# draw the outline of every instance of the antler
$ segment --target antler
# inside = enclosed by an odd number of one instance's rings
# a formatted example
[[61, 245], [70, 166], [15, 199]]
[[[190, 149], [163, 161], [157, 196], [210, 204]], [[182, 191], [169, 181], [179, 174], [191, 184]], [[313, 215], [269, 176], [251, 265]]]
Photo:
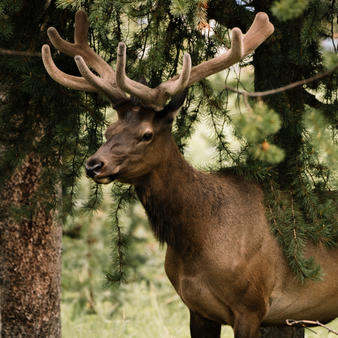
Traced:
[[188, 85], [189, 86], [204, 78], [216, 73], [229, 67], [238, 62], [253, 51], [273, 33], [274, 27], [271, 23], [267, 14], [263, 12], [257, 13], [253, 22], [247, 33], [243, 37], [241, 30], [238, 28], [232, 28], [231, 47], [226, 53], [204, 62], [196, 66], [192, 69]]
[[[185, 54], [183, 60], [182, 73], [154, 88], [146, 86], [127, 77], [125, 72], [126, 60], [126, 46], [121, 41], [118, 46], [116, 72], [98, 55], [88, 46], [88, 19], [86, 13], [78, 10], [75, 17], [74, 43], [70, 43], [61, 38], [56, 29], [52, 27], [48, 29], [47, 33], [53, 45], [62, 52], [74, 58], [82, 77], [73, 76], [63, 72], [56, 67], [52, 59], [49, 46], [45, 44], [42, 48], [42, 56], [45, 67], [50, 76], [60, 84], [73, 89], [98, 92], [103, 92], [115, 105], [127, 99], [125, 92], [138, 97], [143, 105], [152, 108], [156, 111], [162, 110], [169, 98], [181, 92], [187, 87], [202, 79], [229, 67], [239, 61], [254, 50], [273, 33], [274, 27], [269, 21], [268, 15], [262, 12], [258, 13], [247, 33], [243, 36], [240, 29], [235, 27], [232, 31], [231, 48], [225, 53], [191, 68], [191, 59], [189, 54]], [[92, 67], [100, 76], [95, 75], [88, 66]]]
[[[56, 67], [51, 56], [50, 47], [45, 44], [42, 48], [42, 57], [44, 65], [48, 73], [54, 80], [62, 85], [73, 89], [94, 92], [102, 92], [115, 104], [124, 100], [127, 98], [126, 94], [117, 87], [115, 73], [111, 67], [97, 54], [88, 46], [88, 19], [86, 13], [82, 11], [77, 11], [75, 17], [75, 22], [74, 43], [70, 43], [63, 39], [54, 27], [50, 27], [47, 32], [50, 40], [55, 48], [68, 55], [74, 57], [76, 63], [82, 77], [74, 76], [64, 73]], [[91, 72], [88, 66], [91, 66], [100, 76], [100, 77]]]
[[186, 53], [183, 60], [183, 65], [181, 74], [174, 79], [161, 83], [158, 87], [152, 88], [134, 81], [127, 77], [125, 73], [126, 55], [126, 47], [124, 43], [120, 42], [118, 48], [116, 70], [116, 80], [118, 87], [132, 95], [137, 96], [141, 101], [143, 105], [148, 106], [157, 111], [162, 110], [168, 98], [169, 98], [181, 92], [187, 87], [191, 70], [191, 60], [190, 55]]
[[253, 51], [273, 33], [274, 27], [270, 22], [267, 14], [263, 12], [258, 12], [252, 24], [247, 33], [243, 36], [239, 28], [232, 29], [231, 47], [226, 53], [204, 62], [191, 68], [191, 60], [189, 54], [185, 54], [181, 74], [167, 81], [162, 83], [157, 88], [150, 88], [142, 84], [136, 82], [128, 78], [125, 74], [125, 63], [126, 53], [124, 44], [120, 43], [118, 49], [118, 53], [116, 73], [116, 80], [118, 87], [127, 92], [140, 98], [144, 105], [149, 106], [158, 111], [163, 108], [168, 98], [182, 91], [187, 87], [199, 81], [204, 78], [216, 73], [227, 68], [236, 63]]

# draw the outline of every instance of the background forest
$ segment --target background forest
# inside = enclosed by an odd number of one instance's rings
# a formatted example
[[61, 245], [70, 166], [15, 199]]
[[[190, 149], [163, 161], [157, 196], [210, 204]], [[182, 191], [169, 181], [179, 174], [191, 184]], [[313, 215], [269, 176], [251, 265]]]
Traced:
[[[32, 335], [60, 337], [59, 306], [60, 296], [61, 228], [63, 228], [62, 245], [62, 324], [64, 337], [188, 337], [188, 312], [170, 286], [163, 269], [164, 249], [159, 247], [150, 231], [143, 211], [129, 186], [114, 184], [103, 189], [84, 178], [83, 163], [104, 141], [103, 132], [116, 115], [102, 96], [67, 90], [51, 80], [42, 65], [40, 51], [43, 44], [48, 42], [46, 29], [53, 25], [67, 41], [73, 41], [74, 15], [79, 8], [87, 11], [90, 24], [89, 43], [106, 61], [114, 66], [118, 41], [124, 41], [127, 46], [127, 74], [132, 79], [146, 78], [152, 88], [181, 70], [183, 52], [190, 52], [194, 65], [225, 51], [230, 45], [230, 28], [239, 27], [245, 33], [257, 12], [266, 11], [275, 27], [275, 33], [254, 53], [232, 68], [201, 81], [189, 89], [188, 97], [174, 125], [174, 136], [179, 148], [194, 166], [206, 170], [218, 170], [230, 166], [238, 174], [261, 183], [266, 193], [267, 215], [293, 272], [300, 282], [321, 277], [320, 268], [314, 261], [303, 256], [304, 244], [311, 242], [333, 247], [338, 246], [337, 205], [336, 191], [338, 187], [337, 157], [338, 96], [337, 87], [337, 2], [333, 0], [266, 1], [246, 0], [161, 0], [157, 1], [109, 0], [0, 0], [0, 206], [2, 306], [2, 331], [18, 336], [23, 332]], [[53, 49], [52, 54], [57, 65], [66, 73], [79, 75], [74, 61]], [[252, 94], [286, 86], [297, 81], [304, 83], [270, 95]], [[232, 329], [223, 328], [223, 337], [231, 337]], [[328, 337], [327, 331], [320, 329], [320, 336]], [[338, 329], [337, 320], [330, 327]], [[308, 338], [315, 335], [308, 331]]]

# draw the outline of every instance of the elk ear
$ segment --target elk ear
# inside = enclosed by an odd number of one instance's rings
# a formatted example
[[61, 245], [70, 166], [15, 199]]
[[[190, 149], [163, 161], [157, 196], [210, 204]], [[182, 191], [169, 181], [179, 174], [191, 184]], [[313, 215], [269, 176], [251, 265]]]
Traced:
[[161, 118], [166, 118], [171, 122], [172, 122], [176, 115], [179, 109], [183, 104], [185, 100], [186, 96], [188, 92], [188, 88], [187, 88], [182, 92], [173, 97], [169, 103], [163, 108], [164, 109], [157, 114]]

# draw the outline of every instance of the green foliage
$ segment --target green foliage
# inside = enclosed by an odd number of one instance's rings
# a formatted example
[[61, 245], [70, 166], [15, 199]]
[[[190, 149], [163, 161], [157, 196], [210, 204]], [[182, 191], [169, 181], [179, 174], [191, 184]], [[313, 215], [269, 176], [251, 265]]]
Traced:
[[[34, 153], [36, 158], [40, 158], [43, 164], [42, 183], [31, 199], [31, 203], [27, 208], [34, 208], [35, 203], [45, 203], [45, 208], [55, 209], [60, 198], [60, 187], [63, 199], [61, 214], [63, 218], [71, 211], [76, 195], [76, 181], [80, 174], [85, 157], [96, 149], [102, 140], [102, 129], [105, 124], [101, 100], [96, 96], [85, 96], [79, 92], [71, 91], [62, 87], [50, 79], [39, 57], [3, 55], [0, 59], [0, 88], [1, 94], [0, 117], [1, 147], [0, 182], [6, 179], [28, 154]], [[15, 51], [27, 51], [37, 52], [41, 49], [41, 45], [47, 41], [46, 29], [53, 24], [57, 27], [62, 36], [72, 41], [74, 14], [67, 11], [58, 11], [53, 3], [37, 0], [29, 5], [24, 2], [16, 1], [4, 6], [2, 13], [15, 38], [14, 40], [6, 31], [0, 31], [0, 43], [2, 47]], [[70, 73], [76, 73], [74, 65], [70, 65], [68, 58], [63, 56], [55, 55], [56, 64]], [[61, 19], [62, 26], [58, 26]]]
[[266, 139], [268, 135], [274, 134], [280, 129], [281, 123], [280, 119], [277, 113], [275, 112], [262, 102], [258, 101], [252, 108], [248, 110], [246, 114], [241, 114], [233, 121], [236, 125], [238, 132], [244, 137], [251, 143], [255, 143]]
[[126, 250], [132, 240], [131, 234], [129, 232], [129, 236], [122, 231], [120, 224], [120, 212], [128, 202], [128, 205], [135, 197], [134, 192], [132, 187], [118, 184], [114, 184], [112, 191], [112, 196], [114, 200], [114, 206], [112, 211], [111, 218], [113, 229], [113, 245], [114, 245], [112, 261], [113, 263], [113, 268], [112, 272], [107, 272], [107, 277], [110, 282], [117, 283], [125, 282], [127, 266], [131, 267], [128, 263]]
[[82, 0], [70, 0], [72, 1], [66, 0], [58, 0], [57, 3], [57, 7], [61, 9], [67, 9], [71, 8], [74, 10], [76, 10], [84, 6], [84, 5], [86, 1]]
[[250, 146], [248, 150], [254, 158], [266, 163], [280, 163], [284, 158], [284, 151], [277, 146], [267, 142], [266, 139], [269, 135], [274, 134], [280, 129], [281, 123], [279, 115], [259, 100], [253, 107], [253, 109], [249, 108], [245, 114], [238, 115], [233, 121], [240, 136], [246, 138]]
[[272, 12], [279, 20], [284, 21], [295, 19], [301, 15], [308, 6], [310, 0], [299, 0], [295, 1], [291, 0], [278, 0], [280, 1], [275, 1], [271, 9]]
[[313, 148], [312, 149], [313, 154], [317, 154], [317, 159], [320, 153], [320, 161], [322, 165], [324, 171], [326, 166], [327, 171], [331, 171], [334, 175], [334, 171], [329, 169], [335, 167], [338, 156], [337, 137], [336, 133], [328, 126], [328, 122], [323, 115], [319, 111], [312, 108], [307, 108], [306, 113], [304, 118], [304, 122], [309, 132], [308, 133], [309, 142]]
[[[330, 54], [329, 52], [322, 55], [324, 56], [324, 60], [323, 61], [326, 69], [330, 70], [336, 68], [338, 65], [338, 54], [336, 53], [331, 52]], [[337, 73], [337, 70], [336, 71]]]
[[[325, 243], [325, 239], [334, 237], [333, 241], [337, 246], [338, 232], [334, 224], [327, 223], [328, 219], [327, 214], [315, 215], [315, 219], [309, 219], [309, 210], [301, 210], [300, 205], [294, 202], [298, 192], [288, 191], [281, 191], [279, 187], [271, 180], [267, 181], [264, 184], [266, 194], [267, 216], [270, 221], [273, 232], [278, 239], [283, 250], [285, 256], [289, 263], [291, 270], [298, 276], [299, 280], [303, 282], [308, 278], [316, 280], [322, 277], [319, 266], [312, 257], [305, 257], [303, 251], [305, 247], [309, 242], [309, 234], [313, 243], [317, 243], [321, 241], [329, 247], [334, 243]], [[337, 207], [331, 205], [331, 212]], [[318, 200], [318, 205], [321, 205]]]
[[260, 161], [269, 163], [274, 164], [281, 162], [284, 158], [284, 153], [282, 149], [277, 146], [273, 144], [269, 144], [268, 142], [264, 141], [262, 144], [250, 147], [249, 150], [252, 155], [254, 159], [260, 160]]
[[172, 0], [171, 2], [170, 9], [171, 13], [176, 16], [182, 16], [189, 12], [190, 11], [192, 6], [191, 2], [182, 0]]
[[10, 21], [10, 15], [12, 15], [18, 13], [21, 9], [23, 5], [23, 1], [17, 1], [5, 0], [0, 3], [0, 33], [4, 38], [8, 39], [12, 37], [13, 37], [13, 32], [14, 28], [12, 23]]

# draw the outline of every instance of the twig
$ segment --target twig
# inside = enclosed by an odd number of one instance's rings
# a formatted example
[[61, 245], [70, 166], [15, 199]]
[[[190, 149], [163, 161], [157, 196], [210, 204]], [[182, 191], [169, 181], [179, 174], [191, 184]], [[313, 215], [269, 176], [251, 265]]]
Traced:
[[40, 52], [26, 51], [22, 51], [12, 50], [0, 48], [0, 53], [1, 55], [22, 56], [37, 57], [41, 57], [41, 53]]
[[291, 326], [299, 324], [303, 326], [304, 326], [307, 324], [311, 325], [320, 326], [324, 328], [330, 332], [336, 335], [338, 335], [338, 331], [334, 330], [323, 324], [318, 321], [304, 320], [297, 320], [287, 319], [286, 321], [287, 325]]
[[310, 78], [298, 81], [279, 88], [269, 90], [261, 92], [252, 92], [242, 91], [225, 85], [225, 89], [227, 89], [233, 92], [246, 96], [255, 97], [259, 97], [276, 94], [296, 87], [305, 84], [312, 82], [319, 79], [327, 76], [332, 73], [336, 70], [338, 69], [338, 65], [332, 69], [328, 71], [318, 74]]

